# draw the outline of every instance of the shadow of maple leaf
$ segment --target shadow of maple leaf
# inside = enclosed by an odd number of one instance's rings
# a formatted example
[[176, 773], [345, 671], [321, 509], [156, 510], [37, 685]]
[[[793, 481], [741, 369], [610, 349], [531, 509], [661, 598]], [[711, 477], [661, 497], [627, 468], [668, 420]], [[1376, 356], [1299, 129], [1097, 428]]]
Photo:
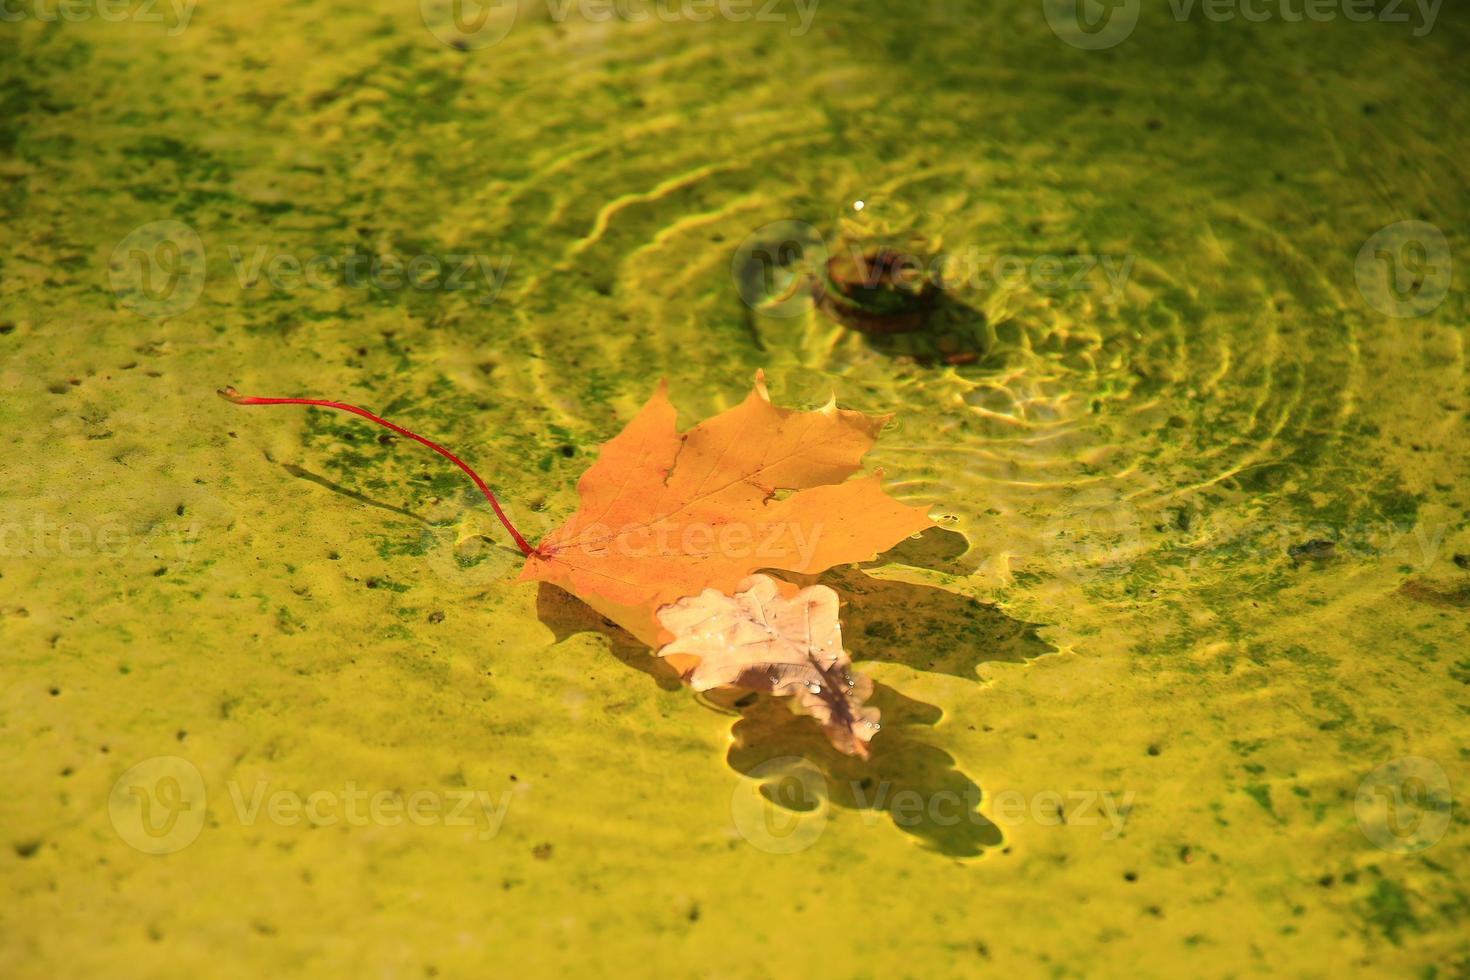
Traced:
[[[959, 769], [955, 758], [917, 735], [944, 717], [941, 708], [906, 696], [880, 683], [869, 702], [882, 710], [883, 731], [872, 743], [872, 758], [865, 761], [836, 752], [814, 718], [793, 714], [783, 701], [770, 696], [731, 689], [709, 692], [702, 697], [714, 709], [736, 714], [727, 762], [734, 771], [749, 777], [769, 760], [792, 756], [806, 759], [823, 773], [829, 803], [849, 810], [884, 815], [898, 828], [939, 853], [970, 858], [1004, 843], [1001, 829], [977, 811], [984, 792], [976, 781]], [[1056, 651], [1035, 633], [1039, 626], [1009, 617], [997, 607], [939, 588], [872, 577], [856, 567], [846, 565], [815, 578], [835, 588], [843, 598], [844, 641], [856, 661], [895, 663], [975, 681], [978, 665], [988, 662], [1026, 662]], [[536, 604], [541, 620], [560, 641], [580, 632], [599, 632], [607, 637], [612, 654], [625, 664], [650, 675], [666, 691], [682, 686], [677, 674], [643, 643], [560, 588], [542, 583]], [[902, 557], [933, 562], [940, 572], [954, 570], [965, 546], [956, 546], [954, 534], [929, 532], [912, 543]], [[763, 792], [772, 804], [798, 811], [797, 804]]]
[[652, 649], [612, 621], [602, 616], [571, 594], [556, 586], [540, 582], [537, 595], [537, 614], [541, 623], [551, 630], [556, 642], [561, 642], [577, 634], [591, 632], [600, 633], [607, 638], [610, 652], [621, 662], [652, 677], [661, 689], [668, 691], [680, 689], [683, 685], [677, 672], [666, 662], [656, 656]]
[[[758, 777], [768, 762], [786, 757], [803, 758], [823, 773], [827, 802], [849, 810], [885, 816], [898, 830], [917, 838], [927, 847], [953, 857], [973, 857], [1004, 843], [1001, 829], [977, 810], [984, 795], [979, 785], [959, 769], [952, 755], [914, 736], [915, 726], [931, 726], [943, 715], [938, 707], [907, 697], [879, 683], [869, 703], [881, 708], [884, 720], [880, 740], [875, 740], [871, 759], [866, 762], [834, 750], [814, 718], [793, 714], [785, 705], [766, 695], [742, 700], [741, 716], [732, 729], [734, 741], [726, 756], [731, 768], [747, 777]], [[802, 808], [777, 793], [762, 792], [770, 803], [794, 811]]]
[[898, 663], [920, 670], [975, 680], [977, 667], [984, 662], [1026, 662], [1057, 650], [1037, 635], [1038, 625], [1011, 618], [996, 607], [940, 588], [875, 578], [853, 567], [835, 570], [819, 579], [843, 597], [842, 615], [844, 643], [858, 664], [875, 662]]

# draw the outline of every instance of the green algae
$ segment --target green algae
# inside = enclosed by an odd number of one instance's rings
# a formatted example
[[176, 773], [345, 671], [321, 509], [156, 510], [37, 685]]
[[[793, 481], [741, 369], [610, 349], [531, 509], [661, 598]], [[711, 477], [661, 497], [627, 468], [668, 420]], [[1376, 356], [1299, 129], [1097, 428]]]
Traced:
[[[1180, 24], [1149, 14], [1117, 50], [1085, 53], [1058, 42], [1036, 9], [858, 3], [821, 11], [809, 36], [762, 24], [521, 23], [499, 46], [461, 53], [434, 40], [413, 8], [312, 2], [202, 8], [178, 38], [136, 23], [8, 24], [0, 40], [0, 417], [7, 440], [0, 629], [4, 644], [0, 970], [7, 976], [325, 971], [455, 975], [508, 967], [559, 973], [839, 974], [1464, 973], [1466, 969], [1466, 582], [1466, 300], [1461, 278], [1434, 313], [1405, 321], [1380, 316], [1355, 292], [1352, 256], [1376, 228], [1411, 217], [1434, 222], [1463, 256], [1466, 26], [1450, 10], [1427, 38], [1351, 24]], [[243, 413], [213, 398], [214, 387], [339, 397], [371, 406], [456, 449], [486, 475], [533, 538], [573, 509], [576, 476], [664, 376], [685, 422], [737, 400], [761, 366], [779, 402], [898, 413], [874, 455], [902, 497], [935, 502], [948, 531], [851, 579], [849, 646], [881, 682], [890, 750], [862, 774], [770, 703], [706, 704], [576, 602], [513, 583], [516, 556], [452, 467], [330, 412]], [[945, 250], [1137, 258], [1119, 295], [998, 285], [957, 290], [983, 345], [975, 364], [923, 365], [813, 315], [766, 318], [740, 303], [729, 267], [739, 241], [768, 222], [802, 219], [832, 237], [856, 199], [942, 216]], [[401, 798], [468, 788], [510, 801], [493, 835], [440, 823], [358, 827], [240, 819], [230, 794], [257, 784], [304, 794], [355, 785]], [[510, 256], [505, 281], [462, 290], [247, 285], [228, 249], [292, 255]], [[132, 765], [177, 755], [200, 771], [211, 817], [194, 843], [171, 855], [141, 854], [110, 819], [109, 793]], [[171, 317], [139, 316], [109, 281], [110, 253], [139, 224], [182, 220], [200, 234], [208, 260], [198, 302]], [[1439, 763], [1457, 804], [1443, 838], [1423, 852], [1384, 851], [1359, 826], [1354, 795], [1376, 766], [1409, 756]], [[771, 855], [741, 836], [735, 799], [779, 755], [808, 757], [826, 785], [827, 805], [771, 790], [823, 832], [797, 855]], [[967, 804], [956, 825], [908, 808], [906, 793]], [[1127, 816], [1113, 836], [1103, 801]], [[1028, 805], [1005, 820], [1008, 790]]]

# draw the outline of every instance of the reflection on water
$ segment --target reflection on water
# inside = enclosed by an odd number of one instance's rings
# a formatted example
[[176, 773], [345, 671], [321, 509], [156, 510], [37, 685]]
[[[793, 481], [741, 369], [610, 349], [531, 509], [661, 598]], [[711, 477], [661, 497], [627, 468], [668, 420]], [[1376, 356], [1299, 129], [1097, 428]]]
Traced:
[[[21, 18], [0, 30], [0, 367], [8, 448], [0, 538], [9, 845], [5, 931], [45, 971], [211, 967], [203, 935], [247, 936], [231, 947], [258, 973], [317, 954], [338, 972], [471, 973], [499, 955], [573, 970], [685, 972], [693, 949], [717, 972], [778, 944], [793, 972], [1016, 972], [1320, 972], [1328, 950], [1381, 973], [1463, 972], [1463, 751], [1468, 467], [1465, 275], [1466, 26], [1448, 4], [1434, 23], [1176, 15], [1161, 5], [1115, 4], [1093, 31], [1064, 29], [1077, 4], [824, 3], [802, 22], [555, 17], [547, 4], [265, 2], [201, 5], [175, 34], [143, 20]], [[931, 504], [943, 528], [861, 569], [837, 570], [852, 652], [878, 675], [885, 721], [869, 771], [832, 755], [811, 725], [769, 698], [699, 709], [666, 665], [563, 594], [509, 584], [516, 560], [456, 474], [323, 416], [245, 422], [212, 403], [216, 386], [342, 398], [398, 416], [474, 460], [524, 528], [559, 524], [591, 457], [666, 376], [686, 424], [740, 399], [761, 367], [777, 403], [895, 413], [870, 460], [904, 500]], [[190, 850], [141, 864], [105, 823], [111, 784], [148, 757], [186, 756], [212, 792], [253, 764], [307, 793], [343, 776], [387, 790], [425, 780], [518, 792], [497, 840], [208, 825]], [[939, 289], [924, 330], [863, 332], [817, 308], [810, 284], [849, 241], [920, 254]], [[731, 790], [765, 790], [771, 752], [802, 757], [820, 776], [827, 829], [796, 861], [754, 851], [728, 825]], [[1001, 815], [1009, 791], [1131, 799], [1126, 834]], [[467, 289], [344, 273], [360, 256], [470, 271]], [[1383, 826], [1408, 827], [1426, 797], [1450, 828], [1422, 851], [1398, 846]], [[143, 904], [56, 902], [91, 890], [99, 866]], [[590, 652], [558, 637], [605, 636], [614, 668], [592, 680]], [[806, 800], [777, 785], [761, 797], [782, 818]], [[1427, 796], [1397, 784], [1428, 771], [1450, 785]], [[1374, 818], [1353, 815], [1363, 784]]]
[[[822, 773], [821, 792], [826, 801], [846, 809], [885, 815], [894, 827], [939, 852], [956, 857], [973, 857], [1004, 842], [1000, 828], [979, 810], [984, 795], [979, 784], [958, 769], [954, 757], [924, 739], [923, 729], [938, 722], [942, 714], [937, 707], [907, 698], [884, 685], [877, 685], [870, 702], [883, 712], [882, 746], [874, 742], [872, 759], [866, 763], [835, 751], [812, 719], [794, 716], [786, 706], [763, 696], [740, 710], [727, 758], [730, 766], [744, 775], [761, 775], [761, 767], [776, 759], [802, 759]], [[810, 805], [809, 792], [791, 798], [769, 793], [772, 804], [799, 810]]]
[[[953, 756], [924, 739], [923, 728], [937, 724], [944, 714], [940, 709], [878, 683], [870, 703], [882, 711], [882, 728], [868, 762], [837, 752], [812, 718], [796, 715], [782, 699], [725, 689], [709, 695], [706, 702], [718, 710], [737, 715], [728, 764], [742, 774], [760, 773], [772, 760], [796, 758], [818, 767], [826, 785], [822, 798], [848, 809], [888, 813], [896, 827], [923, 840], [929, 846], [953, 856], [974, 856], [1002, 842], [1000, 830], [979, 811], [983, 793], [974, 780], [959, 770]], [[844, 640], [860, 669], [867, 662], [888, 662], [974, 681], [976, 666], [988, 662], [1022, 662], [1054, 651], [1035, 634], [1035, 627], [1008, 618], [997, 609], [937, 588], [876, 579], [854, 569], [841, 569], [817, 578], [843, 597]], [[679, 685], [668, 663], [561, 589], [543, 584], [538, 593], [538, 614], [559, 641], [580, 632], [595, 631], [607, 636], [610, 650], [620, 661], [653, 677], [666, 690]], [[906, 544], [900, 556], [956, 554], [944, 532], [932, 532]], [[773, 797], [772, 803], [802, 809], [806, 796], [791, 801]]]

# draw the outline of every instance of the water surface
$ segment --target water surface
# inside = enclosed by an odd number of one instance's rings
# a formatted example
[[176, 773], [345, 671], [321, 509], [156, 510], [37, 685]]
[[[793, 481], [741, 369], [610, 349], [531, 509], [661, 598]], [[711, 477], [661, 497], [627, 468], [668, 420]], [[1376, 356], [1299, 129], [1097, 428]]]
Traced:
[[[512, 963], [537, 971], [851, 975], [1340, 972], [1455, 974], [1470, 963], [1466, 946], [1467, 416], [1465, 290], [1439, 273], [1463, 255], [1470, 125], [1463, 18], [1447, 7], [1423, 37], [1409, 24], [1185, 19], [1151, 3], [1128, 38], [1104, 51], [1074, 47], [1049, 28], [1040, 5], [824, 3], [810, 21], [556, 20], [529, 4], [499, 42], [460, 50], [440, 40], [449, 11], [408, 4], [201, 4], [187, 22], [9, 22], [0, 36], [0, 334], [5, 508], [0, 600], [3, 646], [0, 962], [6, 975], [354, 970], [394, 976], [473, 974]], [[737, 402], [762, 367], [778, 403], [897, 413], [872, 457], [904, 500], [932, 502], [944, 527], [865, 572], [841, 571], [851, 651], [879, 681], [886, 723], [870, 770], [835, 757], [774, 704], [697, 700], [638, 646], [565, 597], [510, 583], [515, 557], [454, 469], [344, 417], [285, 410], [247, 414], [213, 398], [213, 388], [336, 397], [370, 406], [456, 448], [492, 480], [523, 529], [538, 536], [575, 509], [575, 479], [663, 377], [688, 423]], [[948, 256], [1060, 261], [1067, 285], [960, 280], [944, 298], [974, 357], [922, 359], [802, 308], [754, 312], [737, 289], [741, 243], [775, 222], [805, 223], [834, 248], [853, 224], [915, 232]], [[352, 791], [494, 802], [471, 822], [345, 819]], [[167, 855], [140, 852], [124, 774], [139, 764], [153, 803], [199, 827], [193, 841]], [[360, 256], [431, 257], [466, 288], [412, 288], [353, 266]], [[1438, 229], [1447, 251], [1369, 250], [1374, 234], [1406, 220]], [[335, 805], [323, 824], [248, 807], [258, 789]], [[1420, 277], [1439, 301], [1413, 317], [1416, 292], [1384, 292], [1389, 271]], [[816, 784], [777, 781], [787, 756], [808, 759]], [[778, 822], [751, 842], [750, 813]]]

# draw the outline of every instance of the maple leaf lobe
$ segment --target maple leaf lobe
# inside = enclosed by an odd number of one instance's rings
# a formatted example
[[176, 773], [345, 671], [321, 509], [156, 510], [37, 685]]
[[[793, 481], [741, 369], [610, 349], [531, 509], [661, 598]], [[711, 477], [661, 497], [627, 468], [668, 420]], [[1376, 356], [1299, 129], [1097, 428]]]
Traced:
[[870, 559], [903, 539], [932, 525], [925, 509], [902, 504], [885, 493], [877, 476], [850, 480], [888, 418], [838, 409], [833, 401], [813, 412], [774, 407], [760, 373], [744, 401], [680, 434], [664, 382], [622, 432], [604, 444], [597, 459], [578, 481], [579, 507], [567, 522], [546, 536], [527, 561], [521, 580], [545, 580], [570, 591], [653, 646], [667, 634], [654, 615], [660, 607], [709, 588], [729, 594], [752, 573], [771, 568], [813, 575], [834, 566]]

